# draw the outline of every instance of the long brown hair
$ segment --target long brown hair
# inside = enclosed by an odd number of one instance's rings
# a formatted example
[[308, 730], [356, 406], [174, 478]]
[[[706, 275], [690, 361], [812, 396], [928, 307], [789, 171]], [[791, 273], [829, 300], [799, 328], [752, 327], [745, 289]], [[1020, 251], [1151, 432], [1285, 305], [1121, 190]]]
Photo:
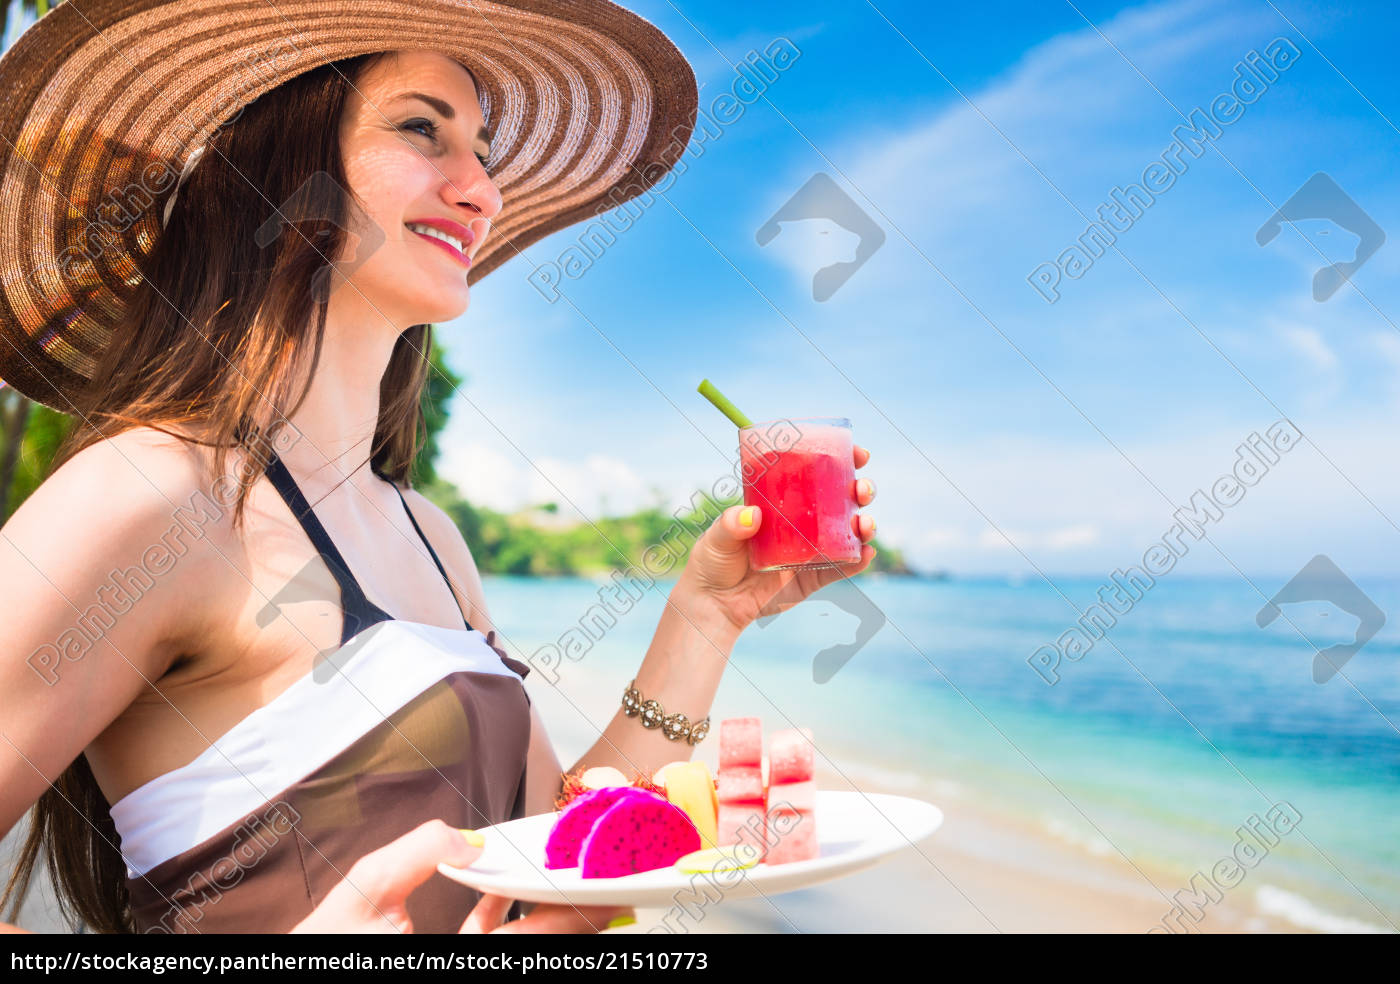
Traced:
[[[50, 466], [50, 473], [88, 445], [144, 425], [213, 449], [211, 482], [223, 474], [231, 450], [240, 449], [257, 461], [304, 399], [320, 358], [330, 284], [325, 262], [342, 254], [351, 209], [337, 126], [354, 82], [389, 53], [376, 53], [323, 66], [290, 80], [258, 98], [210, 138], [207, 149], [180, 189], [167, 225], [141, 264], [143, 276], [87, 389], [75, 399], [78, 420]], [[42, 852], [64, 915], [97, 932], [132, 932], [125, 868], [108, 804], [83, 754], [37, 800], [24, 846], [0, 903], [15, 918]], [[369, 457], [371, 468], [395, 482], [405, 482], [427, 433], [422, 403], [428, 375], [432, 325], [417, 325], [401, 333], [381, 381], [379, 415]], [[247, 495], [261, 472], [239, 468], [232, 526], [240, 528]], [[271, 241], [265, 223], [276, 207], [288, 212]]]

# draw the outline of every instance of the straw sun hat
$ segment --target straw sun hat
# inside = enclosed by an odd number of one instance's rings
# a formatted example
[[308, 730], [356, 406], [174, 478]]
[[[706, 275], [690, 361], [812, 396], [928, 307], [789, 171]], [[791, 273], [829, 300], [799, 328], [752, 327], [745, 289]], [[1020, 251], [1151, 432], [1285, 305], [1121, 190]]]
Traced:
[[385, 49], [443, 52], [470, 66], [477, 79], [491, 141], [490, 171], [506, 203], [467, 276], [473, 283], [541, 237], [636, 196], [659, 180], [681, 155], [694, 125], [698, 97], [693, 72], [675, 46], [653, 25], [605, 0], [66, 0], [28, 29], [0, 60], [0, 379], [33, 400], [71, 413], [70, 397], [89, 377], [119, 314], [141, 279], [135, 259], [148, 254], [161, 230], [165, 202], [210, 135], [267, 90], [325, 63]]

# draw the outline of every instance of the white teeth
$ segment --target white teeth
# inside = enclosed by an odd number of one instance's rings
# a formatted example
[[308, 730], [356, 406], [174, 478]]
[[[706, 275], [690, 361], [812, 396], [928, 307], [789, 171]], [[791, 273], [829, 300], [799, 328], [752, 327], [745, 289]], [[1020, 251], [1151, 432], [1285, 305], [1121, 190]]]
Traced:
[[461, 240], [433, 227], [417, 224], [408, 224], [408, 228], [413, 231], [439, 239], [451, 245], [459, 251], [465, 254], [465, 249]]

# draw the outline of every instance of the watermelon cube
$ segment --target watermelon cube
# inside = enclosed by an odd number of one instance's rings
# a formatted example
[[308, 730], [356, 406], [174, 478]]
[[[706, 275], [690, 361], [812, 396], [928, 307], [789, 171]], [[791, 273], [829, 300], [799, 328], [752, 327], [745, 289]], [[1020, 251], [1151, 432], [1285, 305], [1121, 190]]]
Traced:
[[801, 782], [791, 782], [776, 784], [770, 783], [767, 789], [767, 805], [770, 812], [776, 809], [791, 811], [809, 811], [815, 809], [816, 784], [814, 779]]
[[820, 854], [817, 836], [815, 812], [806, 810], [792, 811], [776, 809], [768, 813], [766, 820], [766, 835], [770, 843], [764, 860], [765, 864], [780, 864], [817, 858]]
[[764, 807], [761, 802], [753, 803], [729, 803], [721, 802], [718, 807], [717, 842], [720, 847], [745, 843], [755, 849], [760, 857], [767, 850]]
[[719, 766], [721, 770], [729, 766], [744, 766], [759, 767], [761, 762], [762, 742], [762, 731], [761, 720], [755, 717], [725, 719], [720, 724]]
[[808, 781], [814, 778], [814, 751], [811, 728], [777, 730], [770, 738], [769, 751], [769, 784], [776, 784]]
[[764, 799], [764, 789], [760, 768], [756, 766], [732, 766], [720, 768], [718, 772], [716, 797], [720, 803], [751, 802], [761, 804]]

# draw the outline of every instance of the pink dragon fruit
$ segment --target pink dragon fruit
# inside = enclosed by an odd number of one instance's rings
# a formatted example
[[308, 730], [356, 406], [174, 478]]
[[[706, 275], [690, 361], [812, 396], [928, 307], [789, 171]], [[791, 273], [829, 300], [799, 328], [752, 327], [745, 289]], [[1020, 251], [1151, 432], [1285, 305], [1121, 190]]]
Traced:
[[618, 877], [669, 866], [683, 856], [701, 848], [701, 840], [697, 828], [686, 813], [654, 793], [627, 788], [595, 822], [583, 845], [580, 860], [582, 879]]
[[595, 821], [625, 793], [629, 791], [629, 787], [607, 787], [576, 796], [559, 815], [547, 839], [545, 848], [547, 869], [571, 868], [578, 866], [581, 849]]

